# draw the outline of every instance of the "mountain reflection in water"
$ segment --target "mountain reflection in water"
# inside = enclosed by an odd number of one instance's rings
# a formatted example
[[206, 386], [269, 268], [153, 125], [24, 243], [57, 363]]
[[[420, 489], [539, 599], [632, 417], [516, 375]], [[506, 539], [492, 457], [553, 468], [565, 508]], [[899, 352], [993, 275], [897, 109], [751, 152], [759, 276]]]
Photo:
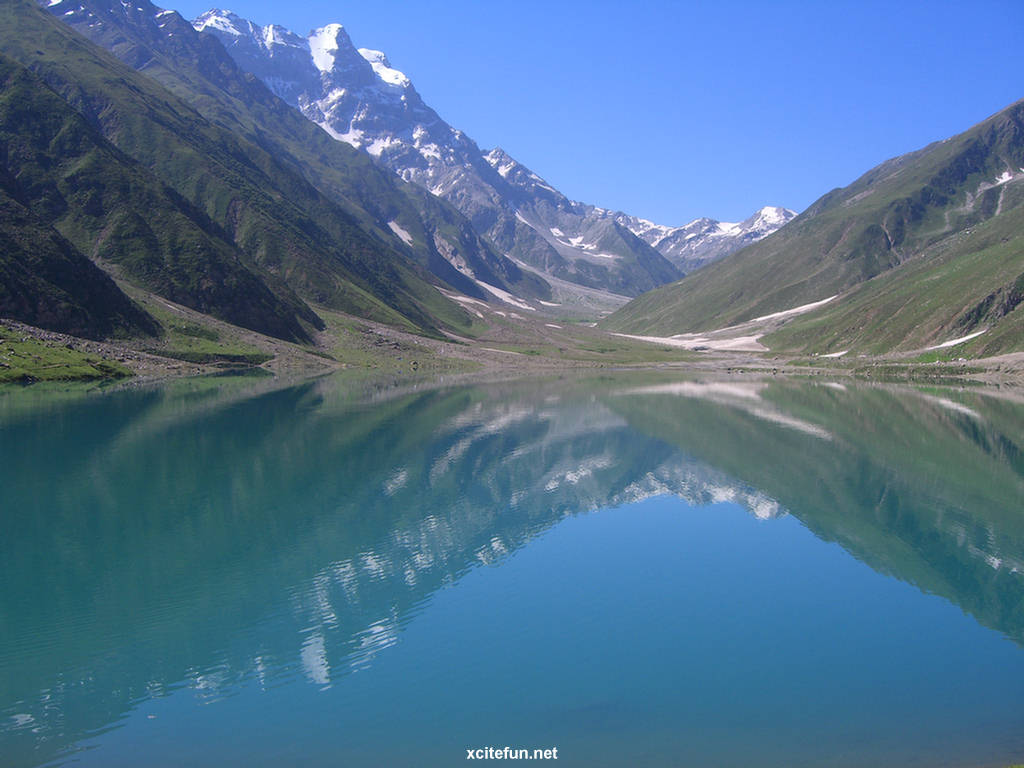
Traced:
[[0, 392], [0, 477], [3, 535], [0, 548], [0, 749], [18, 765], [39, 765], [112, 728], [141, 702], [187, 687], [212, 702], [256, 681], [265, 688], [300, 681], [323, 689], [372, 664], [441, 589], [477, 566], [498, 563], [564, 518], [669, 493], [695, 506], [731, 501], [762, 520], [791, 514], [822, 540], [833, 541], [874, 569], [944, 598], [1021, 645], [1024, 637], [1024, 405], [996, 392], [742, 380], [700, 381], [626, 376], [515, 382], [496, 385], [373, 388], [335, 377], [283, 388], [268, 380], [198, 380], [102, 395], [27, 389]]

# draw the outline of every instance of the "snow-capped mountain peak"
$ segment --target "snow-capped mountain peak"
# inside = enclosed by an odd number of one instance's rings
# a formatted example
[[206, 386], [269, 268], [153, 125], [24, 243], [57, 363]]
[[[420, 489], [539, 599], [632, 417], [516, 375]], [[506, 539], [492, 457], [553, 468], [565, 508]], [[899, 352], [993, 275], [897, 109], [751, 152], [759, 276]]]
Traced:
[[788, 209], [776, 206], [766, 206], [756, 211], [755, 216], [758, 221], [771, 225], [782, 225], [788, 222], [793, 216], [794, 212]]
[[757, 233], [762, 237], [780, 228], [790, 221], [797, 213], [786, 208], [775, 206], [764, 206], [750, 217], [739, 224], [745, 232]]
[[235, 61], [336, 139], [368, 152], [376, 161], [404, 178], [449, 201], [503, 252], [548, 275], [624, 296], [634, 295], [683, 276], [670, 252], [677, 240], [688, 254], [708, 243], [717, 257], [742, 247], [750, 230], [761, 236], [773, 228], [769, 219], [780, 209], [762, 208], [762, 221], [752, 228], [747, 222], [721, 224], [706, 219], [682, 228], [665, 227], [601, 208], [572, 201], [538, 175], [498, 147], [484, 154], [470, 138], [444, 121], [419, 96], [406, 74], [394, 68], [382, 50], [355, 48], [341, 24], [328, 24], [303, 38], [278, 27], [260, 27], [225, 11], [211, 11], [196, 19], [194, 26], [218, 37]]
[[330, 24], [313, 31], [307, 39], [311, 57], [314, 64], [320, 72], [325, 73], [332, 71], [335, 65], [335, 55], [339, 47], [339, 38], [344, 28], [339, 24]]
[[619, 221], [646, 242], [650, 244], [682, 270], [688, 272], [742, 248], [775, 232], [797, 215], [794, 211], [778, 206], [764, 206], [742, 222], [723, 222], [704, 217], [695, 219], [680, 227], [665, 227], [646, 220], [619, 214]]
[[484, 159], [505, 179], [511, 171], [515, 169], [518, 164], [514, 159], [508, 156], [500, 147], [497, 147], [484, 154]]
[[255, 25], [240, 17], [230, 10], [212, 9], [201, 15], [192, 22], [194, 27], [198, 31], [208, 31], [215, 30], [233, 36], [250, 35]]

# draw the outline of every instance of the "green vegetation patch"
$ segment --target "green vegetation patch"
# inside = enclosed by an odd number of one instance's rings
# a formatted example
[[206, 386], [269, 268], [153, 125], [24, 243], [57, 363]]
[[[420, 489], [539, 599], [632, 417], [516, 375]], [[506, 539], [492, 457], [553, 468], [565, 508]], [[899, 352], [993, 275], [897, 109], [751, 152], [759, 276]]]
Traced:
[[16, 329], [0, 325], [0, 382], [18, 382], [90, 380], [120, 378], [133, 375], [129, 369], [115, 362], [77, 350], [72, 345], [35, 339]]

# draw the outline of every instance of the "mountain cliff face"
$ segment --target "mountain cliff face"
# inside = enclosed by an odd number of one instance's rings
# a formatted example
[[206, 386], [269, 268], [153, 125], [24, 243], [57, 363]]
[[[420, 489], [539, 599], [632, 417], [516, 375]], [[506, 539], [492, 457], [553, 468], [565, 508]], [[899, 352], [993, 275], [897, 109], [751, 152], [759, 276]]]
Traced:
[[[468, 136], [446, 123], [423, 100], [409, 79], [379, 51], [356, 48], [341, 25], [332, 23], [303, 37], [276, 25], [262, 27], [227, 11], [211, 10], [193, 21], [196, 29], [215, 35], [244, 70], [254, 73], [276, 93], [335, 138], [363, 150], [404, 178], [451, 202], [504, 253], [530, 268], [577, 284], [632, 296], [683, 276], [680, 264], [698, 265], [762, 235], [749, 228], [677, 247], [667, 241], [663, 252], [641, 233], [655, 225], [611, 211], [570, 200], [499, 148], [484, 153]], [[678, 228], [659, 228], [662, 240]]]

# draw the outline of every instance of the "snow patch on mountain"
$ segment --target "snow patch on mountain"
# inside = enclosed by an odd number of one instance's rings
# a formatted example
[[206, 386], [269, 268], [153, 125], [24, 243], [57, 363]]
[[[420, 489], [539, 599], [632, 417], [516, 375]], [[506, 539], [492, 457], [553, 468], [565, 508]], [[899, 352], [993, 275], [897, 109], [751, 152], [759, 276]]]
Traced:
[[408, 231], [403, 228], [395, 221], [389, 221], [388, 225], [392, 232], [403, 241], [407, 245], [413, 245], [413, 238]]
[[483, 288], [504, 302], [522, 309], [536, 312], [536, 308], [531, 306], [512, 294], [497, 287], [476, 278], [475, 282]]

